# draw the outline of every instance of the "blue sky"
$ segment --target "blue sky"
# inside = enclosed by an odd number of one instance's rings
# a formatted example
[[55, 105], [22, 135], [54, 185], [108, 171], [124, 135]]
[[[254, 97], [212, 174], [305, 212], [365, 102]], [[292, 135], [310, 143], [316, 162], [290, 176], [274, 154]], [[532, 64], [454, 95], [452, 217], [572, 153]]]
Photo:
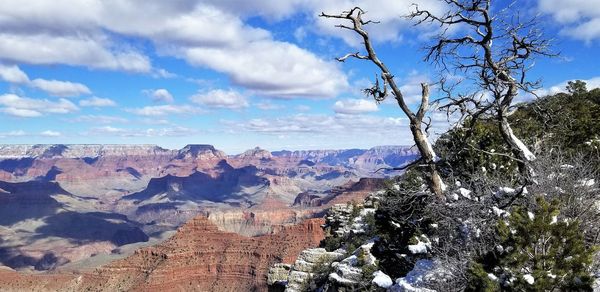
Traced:
[[[423, 48], [437, 28], [428, 26], [416, 27], [400, 16], [408, 14], [413, 1], [436, 12], [445, 11], [443, 1], [432, 0], [330, 1], [302, 0], [277, 1], [215, 0], [198, 1], [86, 0], [32, 0], [28, 1], [3, 0], [0, 6], [0, 143], [119, 143], [156, 144], [170, 149], [197, 143], [211, 144], [231, 154], [256, 146], [272, 150], [288, 149], [367, 148], [378, 145], [411, 144], [406, 120], [394, 102], [375, 103], [361, 94], [360, 89], [369, 86], [376, 71], [372, 64], [357, 59], [338, 64], [333, 58], [361, 49], [355, 36], [334, 27], [338, 22], [316, 17], [321, 11], [337, 13], [357, 5], [368, 11], [368, 16], [381, 22], [369, 28], [379, 55], [393, 72], [409, 101], [417, 100], [421, 82], [434, 83], [439, 69], [423, 61]], [[560, 92], [567, 80], [584, 79], [592, 87], [600, 86], [600, 1], [556, 0], [519, 0], [521, 16], [538, 15], [546, 36], [554, 40], [553, 50], [561, 53], [560, 57], [537, 60], [530, 77], [543, 79], [542, 93]], [[434, 123], [433, 136], [449, 126], [441, 113], [432, 113]], [[505, 5], [506, 1], [493, 1], [496, 8]]]

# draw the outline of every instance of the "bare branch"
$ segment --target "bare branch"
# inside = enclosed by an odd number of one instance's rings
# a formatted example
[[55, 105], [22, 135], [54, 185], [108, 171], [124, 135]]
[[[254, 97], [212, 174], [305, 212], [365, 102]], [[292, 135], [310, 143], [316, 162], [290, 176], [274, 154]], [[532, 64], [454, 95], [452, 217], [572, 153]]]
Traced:
[[369, 58], [368, 56], [364, 56], [359, 54], [359, 52], [355, 52], [357, 53], [349, 53], [341, 57], [335, 59], [340, 62], [345, 62], [345, 60], [352, 57], [358, 59], [368, 60]]

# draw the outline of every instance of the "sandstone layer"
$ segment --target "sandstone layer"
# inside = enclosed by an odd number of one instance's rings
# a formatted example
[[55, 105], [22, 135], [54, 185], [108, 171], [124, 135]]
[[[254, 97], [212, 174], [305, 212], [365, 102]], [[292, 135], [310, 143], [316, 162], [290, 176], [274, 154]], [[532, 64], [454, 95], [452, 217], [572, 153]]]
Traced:
[[35, 275], [19, 274], [8, 269], [0, 269], [0, 286], [3, 290], [24, 291], [142, 291], [267, 291], [267, 275], [269, 267], [276, 263], [293, 263], [300, 252], [304, 249], [317, 246], [325, 236], [321, 226], [325, 221], [321, 219], [309, 219], [297, 225], [285, 227], [273, 234], [254, 237], [245, 237], [234, 233], [221, 231], [205, 217], [199, 216], [182, 226], [172, 238], [156, 246], [139, 249], [133, 255], [92, 271], [80, 274], [51, 274]]

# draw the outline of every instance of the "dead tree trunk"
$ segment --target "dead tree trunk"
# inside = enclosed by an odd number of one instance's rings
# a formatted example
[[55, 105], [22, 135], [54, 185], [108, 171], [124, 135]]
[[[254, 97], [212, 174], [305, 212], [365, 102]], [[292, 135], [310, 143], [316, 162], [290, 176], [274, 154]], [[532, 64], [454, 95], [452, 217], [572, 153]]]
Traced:
[[[525, 144], [513, 133], [508, 117], [514, 99], [520, 91], [532, 93], [539, 85], [539, 81], [527, 81], [527, 73], [531, 67], [535, 56], [552, 56], [548, 51], [549, 42], [536, 27], [537, 23], [534, 18], [526, 22], [510, 13], [513, 9], [512, 4], [503, 9], [495, 10], [491, 9], [491, 0], [444, 0], [448, 5], [448, 9], [444, 14], [436, 15], [427, 10], [421, 10], [415, 4], [415, 10], [409, 17], [418, 20], [417, 24], [428, 22], [438, 24], [442, 27], [442, 33], [436, 38], [437, 42], [428, 48], [426, 59], [434, 62], [442, 67], [443, 71], [451, 73], [458, 71], [466, 75], [466, 80], [471, 80], [477, 91], [489, 94], [487, 98], [476, 99], [477, 94], [470, 94], [458, 100], [454, 100], [448, 105], [460, 107], [462, 111], [468, 108], [468, 104], [474, 107], [471, 111], [464, 111], [473, 119], [485, 115], [495, 119], [503, 139], [518, 163], [521, 174], [529, 183], [534, 174], [530, 162], [536, 158]], [[448, 33], [450, 27], [460, 27], [459, 32], [455, 34]]]
[[388, 84], [399, 106], [409, 120], [411, 132], [415, 143], [420, 154], [420, 159], [410, 165], [418, 165], [426, 167], [430, 176], [428, 184], [431, 191], [440, 199], [444, 199], [443, 192], [445, 187], [437, 169], [436, 164], [437, 156], [427, 138], [426, 131], [423, 130], [424, 118], [429, 106], [429, 87], [427, 83], [422, 83], [422, 96], [418, 111], [416, 113], [411, 110], [407, 104], [401, 91], [394, 80], [394, 76], [376, 54], [368, 34], [363, 26], [374, 22], [362, 20], [362, 16], [364, 12], [361, 8], [355, 7], [349, 11], [336, 15], [330, 15], [323, 13], [319, 16], [323, 17], [347, 20], [351, 21], [352, 27], [340, 23], [337, 27], [354, 31], [362, 37], [367, 55], [362, 55], [359, 53], [350, 53], [336, 60], [343, 62], [349, 58], [353, 58], [371, 61], [379, 68], [383, 82], [383, 88], [380, 88], [379, 81], [376, 76], [375, 85], [371, 88], [364, 91], [373, 97], [378, 102], [383, 101], [388, 94]]

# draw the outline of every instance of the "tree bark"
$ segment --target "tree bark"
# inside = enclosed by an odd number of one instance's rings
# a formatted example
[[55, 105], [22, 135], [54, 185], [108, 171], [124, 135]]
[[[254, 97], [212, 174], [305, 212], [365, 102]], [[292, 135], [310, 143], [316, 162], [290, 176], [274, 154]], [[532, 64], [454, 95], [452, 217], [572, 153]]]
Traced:
[[507, 117], [502, 115], [498, 119], [499, 130], [500, 130], [503, 140], [508, 144], [510, 149], [518, 160], [517, 161], [520, 173], [525, 176], [527, 180], [531, 179], [535, 175], [531, 166], [531, 162], [536, 159], [535, 155], [531, 152], [525, 144], [514, 134]]
[[443, 195], [443, 191], [445, 190], [445, 186], [437, 170], [435, 163], [437, 159], [437, 155], [435, 153], [424, 132], [421, 128], [421, 122], [413, 121], [411, 119], [410, 125], [410, 129], [413, 136], [413, 139], [421, 155], [421, 158], [426, 166], [428, 170], [430, 177], [429, 186], [431, 191], [435, 194], [437, 198], [441, 200], [446, 199]]
[[354, 24], [350, 26], [339, 24], [338, 27], [354, 31], [362, 37], [367, 55], [362, 55], [358, 53], [350, 53], [336, 60], [343, 62], [350, 57], [365, 60], [369, 60], [375, 64], [381, 71], [381, 75], [384, 80], [383, 91], [380, 91], [377, 80], [375, 87], [370, 93], [374, 96], [377, 101], [383, 100], [388, 94], [387, 85], [391, 88], [392, 93], [402, 111], [403, 111], [410, 121], [410, 129], [415, 143], [421, 155], [420, 161], [428, 169], [430, 176], [428, 184], [431, 192], [435, 194], [438, 199], [445, 200], [443, 193], [445, 187], [435, 164], [437, 157], [431, 145], [427, 139], [427, 135], [422, 128], [423, 121], [426, 113], [429, 107], [429, 87], [426, 83], [422, 83], [422, 94], [421, 103], [416, 113], [412, 111], [406, 102], [400, 89], [395, 82], [394, 77], [390, 71], [377, 55], [366, 30], [362, 26], [372, 21], [363, 21], [361, 17], [364, 12], [361, 8], [355, 7], [349, 11], [345, 12], [340, 15], [329, 15], [321, 12], [321, 17], [333, 18], [349, 20]]

